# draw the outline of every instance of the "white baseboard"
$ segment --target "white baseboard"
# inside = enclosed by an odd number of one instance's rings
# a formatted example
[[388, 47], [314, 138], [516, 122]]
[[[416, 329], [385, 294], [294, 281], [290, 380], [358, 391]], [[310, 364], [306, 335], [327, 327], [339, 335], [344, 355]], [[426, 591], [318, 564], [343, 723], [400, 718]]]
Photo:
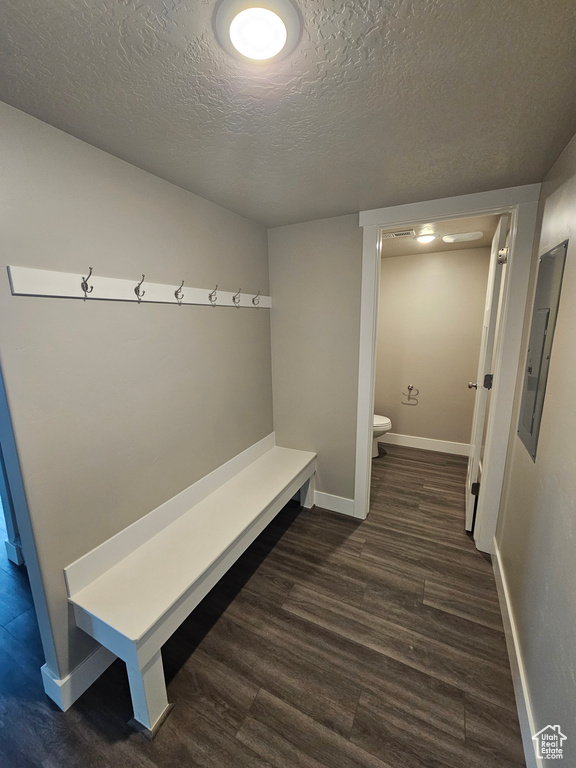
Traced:
[[45, 663], [42, 667], [41, 672], [45, 693], [65, 712], [98, 678], [110, 665], [117, 657], [103, 646], [100, 646], [68, 675], [63, 678], [57, 678]]
[[392, 433], [388, 433], [377, 439], [379, 443], [396, 445], [458, 455], [469, 456], [470, 448], [469, 444], [439, 440], [413, 436]]
[[24, 558], [21, 545], [18, 543], [13, 542], [7, 539], [5, 542], [6, 551], [8, 559], [13, 563], [18, 566], [24, 564]]
[[353, 517], [354, 515], [354, 500], [338, 496], [317, 491], [315, 491], [314, 497], [314, 501], [316, 505], [324, 509]]
[[500, 552], [495, 538], [493, 548], [494, 546], [493, 567], [498, 593], [511, 669], [517, 708], [527, 768], [543, 768], [542, 762], [537, 756], [531, 736], [536, 733], [529, 692], [528, 684], [521, 652], [505, 574], [503, 570]]

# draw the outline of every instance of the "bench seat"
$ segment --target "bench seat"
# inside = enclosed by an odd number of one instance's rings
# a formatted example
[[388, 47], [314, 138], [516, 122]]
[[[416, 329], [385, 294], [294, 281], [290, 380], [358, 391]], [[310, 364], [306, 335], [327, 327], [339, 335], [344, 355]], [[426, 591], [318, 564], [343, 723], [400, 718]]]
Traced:
[[135, 724], [151, 738], [169, 711], [165, 689], [160, 651], [162, 645], [249, 545], [299, 489], [305, 485], [315, 472], [315, 454], [274, 446], [143, 543], [110, 566], [85, 586], [69, 596], [78, 626], [126, 662], [134, 707]]

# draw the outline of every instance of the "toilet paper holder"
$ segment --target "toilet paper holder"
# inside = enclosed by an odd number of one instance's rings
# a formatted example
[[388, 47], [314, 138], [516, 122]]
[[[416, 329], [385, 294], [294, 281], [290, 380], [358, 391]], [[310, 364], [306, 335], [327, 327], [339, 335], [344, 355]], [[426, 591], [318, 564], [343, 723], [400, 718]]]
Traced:
[[418, 401], [417, 397], [419, 394], [419, 390], [412, 385], [410, 383], [407, 387], [408, 391], [407, 393], [402, 393], [403, 397], [407, 398], [407, 402], [402, 403], [404, 404], [409, 405], [417, 405]]

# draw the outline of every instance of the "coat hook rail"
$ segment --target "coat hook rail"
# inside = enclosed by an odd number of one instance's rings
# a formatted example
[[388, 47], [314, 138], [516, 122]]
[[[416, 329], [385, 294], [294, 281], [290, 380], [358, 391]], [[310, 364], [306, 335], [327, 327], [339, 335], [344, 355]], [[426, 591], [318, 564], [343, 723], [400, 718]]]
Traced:
[[81, 285], [81, 289], [84, 293], [84, 302], [86, 299], [88, 294], [92, 293], [94, 286], [88, 286], [88, 281], [92, 275], [93, 270], [92, 267], [89, 267], [89, 272], [87, 277], [82, 277]]
[[220, 290], [219, 284], [212, 291], [204, 287], [191, 287], [187, 284], [184, 292], [184, 280], [179, 284], [167, 284], [147, 282], [144, 289], [145, 274], [136, 286], [133, 279], [94, 276], [94, 270], [91, 266], [87, 275], [80, 278], [79, 273], [60, 272], [17, 266], [8, 266], [7, 271], [13, 296], [38, 296], [58, 298], [83, 299], [90, 297], [91, 301], [122, 301], [143, 303], [144, 295], [146, 304], [155, 303], [197, 305], [225, 307], [236, 307], [242, 309], [271, 308], [271, 296], [264, 296], [260, 293]]

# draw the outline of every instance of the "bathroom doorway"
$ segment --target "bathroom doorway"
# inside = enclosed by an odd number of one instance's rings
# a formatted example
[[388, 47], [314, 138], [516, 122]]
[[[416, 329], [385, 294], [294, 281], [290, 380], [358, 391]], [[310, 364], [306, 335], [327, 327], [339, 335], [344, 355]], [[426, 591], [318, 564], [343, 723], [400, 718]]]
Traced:
[[496, 328], [500, 310], [505, 260], [498, 255], [506, 246], [509, 216], [493, 215], [432, 222], [398, 230], [382, 230], [382, 239], [374, 407], [375, 419], [385, 417], [391, 420], [393, 428], [379, 438], [380, 442], [469, 457], [466, 487], [466, 530], [472, 534], [479, 491], [494, 359]]
[[381, 442], [462, 455], [469, 455], [475, 389], [468, 389], [468, 383], [476, 379], [492, 240], [499, 220], [498, 216], [430, 222], [401, 230], [383, 230], [382, 239], [376, 363], [374, 412], [391, 418], [392, 430], [380, 438]]
[[469, 217], [510, 215], [510, 239], [506, 276], [501, 295], [501, 314], [498, 328], [491, 405], [486, 431], [483, 465], [483, 479], [479, 497], [475, 539], [477, 548], [491, 553], [498, 513], [512, 411], [514, 387], [519, 359], [523, 315], [527, 292], [539, 192], [539, 184], [515, 188], [365, 212], [361, 214], [360, 223], [364, 230], [357, 436], [355, 503], [355, 516], [362, 518], [368, 515], [371, 468], [373, 409], [375, 384], [379, 289], [383, 231], [425, 225], [430, 222]]

